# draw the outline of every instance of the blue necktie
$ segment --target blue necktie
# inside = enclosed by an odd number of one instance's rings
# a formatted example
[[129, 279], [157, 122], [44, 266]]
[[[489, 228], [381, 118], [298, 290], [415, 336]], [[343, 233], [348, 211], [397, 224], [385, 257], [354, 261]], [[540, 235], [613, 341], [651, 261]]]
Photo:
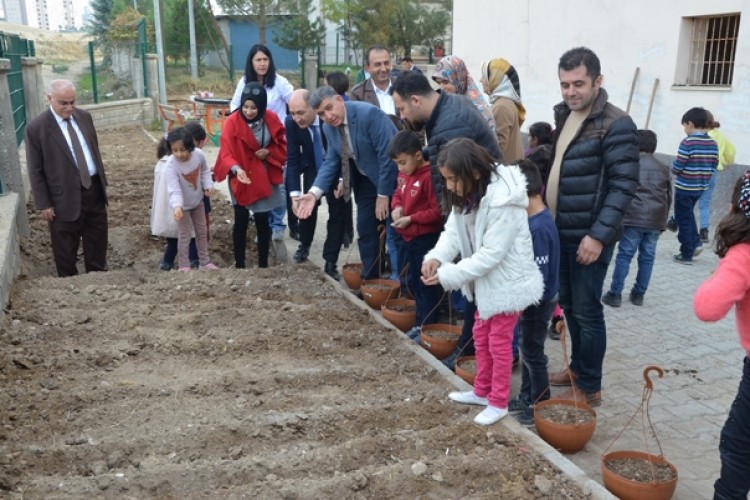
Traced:
[[319, 129], [319, 125], [312, 125], [313, 145], [316, 168], [320, 168], [323, 161], [323, 146]]

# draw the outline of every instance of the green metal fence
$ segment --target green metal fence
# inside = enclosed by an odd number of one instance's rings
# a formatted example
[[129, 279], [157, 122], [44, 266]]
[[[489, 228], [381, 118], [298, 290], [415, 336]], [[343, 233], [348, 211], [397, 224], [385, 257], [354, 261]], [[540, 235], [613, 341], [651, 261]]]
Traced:
[[34, 43], [17, 35], [0, 32], [0, 58], [10, 59], [10, 70], [7, 75], [10, 96], [11, 106], [15, 128], [16, 138], [17, 144], [20, 145], [23, 139], [27, 119], [25, 105], [25, 100], [21, 61], [22, 57], [33, 57], [35, 53]]

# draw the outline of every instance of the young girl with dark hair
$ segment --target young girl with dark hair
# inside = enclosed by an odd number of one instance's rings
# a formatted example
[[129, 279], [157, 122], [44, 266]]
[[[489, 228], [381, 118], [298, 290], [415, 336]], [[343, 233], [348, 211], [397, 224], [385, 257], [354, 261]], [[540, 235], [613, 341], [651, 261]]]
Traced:
[[188, 131], [181, 127], [172, 130], [167, 136], [166, 141], [172, 154], [167, 161], [166, 172], [167, 187], [169, 198], [169, 205], [179, 226], [178, 241], [179, 271], [187, 271], [191, 270], [188, 254], [188, 249], [192, 232], [194, 231], [200, 269], [218, 269], [209, 259], [205, 211], [203, 203], [203, 196], [211, 196], [213, 189], [213, 181], [205, 157], [201, 151], [195, 148], [193, 137]]
[[[445, 184], [442, 203], [450, 215], [435, 247], [425, 255], [422, 267], [423, 282], [427, 285], [440, 285], [449, 290], [461, 289], [466, 297], [476, 303], [477, 309], [473, 331], [477, 369], [473, 391], [449, 393], [449, 398], [459, 403], [487, 406], [473, 421], [479, 425], [489, 425], [507, 416], [513, 358], [511, 346], [514, 328], [522, 311], [539, 300], [545, 291], [541, 273], [535, 262], [526, 209], [528, 202], [525, 177], [517, 166], [496, 165], [486, 150], [467, 138], [457, 138], [447, 143], [440, 152], [437, 163]], [[461, 260], [454, 264], [454, 257], [460, 254]]]
[[700, 320], [713, 322], [724, 318], [734, 305], [736, 321], [740, 342], [745, 352], [742, 377], [737, 395], [730, 409], [728, 418], [721, 432], [719, 448], [721, 463], [720, 477], [714, 484], [714, 498], [729, 499], [747, 498], [750, 487], [750, 202], [750, 170], [736, 182], [729, 212], [720, 223], [716, 232], [716, 253], [721, 258], [717, 270], [701, 284], [695, 294], [693, 304], [695, 313]]
[[271, 235], [269, 212], [285, 203], [281, 188], [283, 181], [283, 169], [287, 154], [285, 129], [276, 114], [267, 108], [266, 89], [259, 82], [250, 82], [244, 87], [240, 101], [240, 107], [225, 121], [220, 140], [220, 148], [214, 169], [216, 180], [221, 181], [228, 177], [230, 189], [234, 201], [235, 219], [233, 231], [233, 243], [236, 268], [245, 268], [246, 242], [249, 219], [249, 211], [253, 211], [258, 239], [258, 266], [262, 268], [268, 267], [268, 257]]

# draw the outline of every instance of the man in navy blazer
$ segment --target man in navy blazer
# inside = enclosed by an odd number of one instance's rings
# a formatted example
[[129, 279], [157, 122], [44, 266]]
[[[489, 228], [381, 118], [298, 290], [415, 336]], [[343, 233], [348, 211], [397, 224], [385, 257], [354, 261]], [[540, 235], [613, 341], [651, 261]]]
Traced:
[[[286, 186], [294, 208], [297, 204], [299, 196], [311, 188], [324, 158], [326, 139], [322, 130], [322, 123], [310, 105], [310, 92], [305, 89], [298, 89], [292, 93], [288, 103], [290, 113], [285, 120], [287, 143], [287, 161]], [[337, 178], [325, 193], [329, 214], [326, 237], [323, 248], [323, 257], [325, 261], [325, 272], [337, 281], [340, 277], [336, 267], [345, 231], [347, 204], [342, 197], [334, 197], [334, 191], [338, 186]], [[308, 257], [317, 222], [318, 202], [309, 217], [299, 221], [300, 244], [294, 256], [294, 262], [304, 262]]]
[[28, 123], [25, 130], [25, 141], [27, 166], [35, 207], [49, 224], [52, 250], [59, 277], [78, 275], [76, 264], [78, 249], [82, 239], [83, 245], [85, 272], [107, 271], [107, 253], [108, 235], [106, 183], [104, 167], [92, 118], [87, 111], [75, 109], [76, 89], [70, 80], [55, 80], [50, 83], [47, 96], [50, 107]]
[[[347, 102], [331, 87], [325, 86], [315, 90], [310, 97], [310, 104], [325, 124], [324, 131], [328, 141], [328, 147], [325, 159], [308, 193], [298, 197], [298, 215], [301, 220], [310, 216], [318, 200], [334, 182], [345, 174], [341, 167], [348, 168], [357, 207], [358, 246], [363, 266], [363, 278], [368, 279], [379, 277], [377, 262], [379, 251], [378, 225], [385, 225], [389, 212], [390, 199], [395, 189], [397, 167], [387, 154], [388, 146], [397, 129], [384, 112], [371, 104], [351, 101]], [[342, 127], [346, 130], [349, 138], [351, 155], [349, 165], [342, 165], [341, 149]], [[345, 192], [343, 182], [339, 182], [338, 193], [346, 198], [350, 194]]]

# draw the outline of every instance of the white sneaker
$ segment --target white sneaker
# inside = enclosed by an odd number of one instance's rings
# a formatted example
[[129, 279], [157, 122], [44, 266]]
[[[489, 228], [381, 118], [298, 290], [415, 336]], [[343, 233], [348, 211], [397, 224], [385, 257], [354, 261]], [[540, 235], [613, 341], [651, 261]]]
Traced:
[[484, 410], [475, 417], [474, 423], [487, 426], [496, 423], [507, 415], [508, 415], [508, 408], [499, 408], [488, 405]]
[[488, 402], [487, 398], [479, 397], [472, 391], [458, 392], [451, 392], [449, 395], [449, 399], [455, 402], [463, 404], [471, 404], [475, 405], [486, 406]]

